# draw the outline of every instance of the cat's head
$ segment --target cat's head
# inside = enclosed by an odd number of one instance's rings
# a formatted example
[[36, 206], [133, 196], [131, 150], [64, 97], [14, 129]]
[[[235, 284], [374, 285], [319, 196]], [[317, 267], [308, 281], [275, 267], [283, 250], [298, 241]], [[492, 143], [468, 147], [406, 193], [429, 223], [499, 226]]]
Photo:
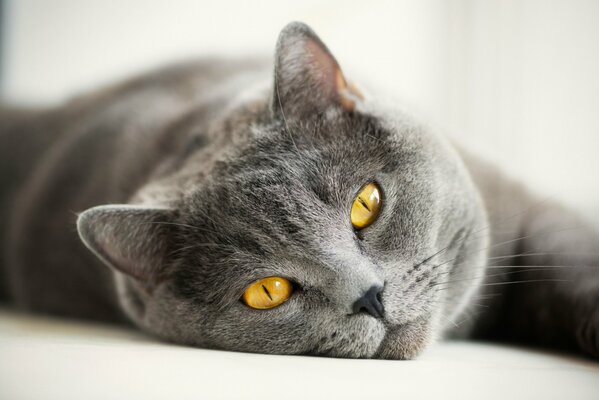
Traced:
[[480, 199], [459, 157], [445, 141], [401, 113], [362, 94], [345, 79], [336, 60], [308, 26], [293, 22], [281, 32], [275, 57], [274, 84], [269, 97], [253, 109], [250, 120], [233, 115], [230, 129], [248, 132], [212, 163], [181, 189], [176, 201], [165, 205], [98, 206], [82, 213], [77, 223], [83, 242], [114, 270], [121, 304], [132, 320], [144, 329], [174, 341], [212, 348], [279, 354], [319, 354], [344, 357], [412, 358], [458, 314], [478, 284], [477, 279], [462, 279], [484, 263], [485, 217]]

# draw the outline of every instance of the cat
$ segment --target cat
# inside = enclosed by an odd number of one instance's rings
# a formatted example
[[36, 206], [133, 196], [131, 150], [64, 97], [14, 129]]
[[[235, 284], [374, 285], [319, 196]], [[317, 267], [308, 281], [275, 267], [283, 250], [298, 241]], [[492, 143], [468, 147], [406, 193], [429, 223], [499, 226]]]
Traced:
[[165, 340], [190, 346], [259, 353], [317, 355], [353, 358], [412, 359], [437, 338], [450, 337], [512, 341], [569, 350], [593, 357], [599, 357], [599, 273], [598, 234], [574, 213], [538, 195], [395, 107], [360, 89], [346, 79], [333, 55], [308, 25], [294, 21], [281, 30], [273, 63], [261, 60], [201, 60], [173, 66], [79, 98], [57, 108], [33, 110], [4, 106], [0, 112], [1, 221], [0, 298], [20, 309], [134, 325]]

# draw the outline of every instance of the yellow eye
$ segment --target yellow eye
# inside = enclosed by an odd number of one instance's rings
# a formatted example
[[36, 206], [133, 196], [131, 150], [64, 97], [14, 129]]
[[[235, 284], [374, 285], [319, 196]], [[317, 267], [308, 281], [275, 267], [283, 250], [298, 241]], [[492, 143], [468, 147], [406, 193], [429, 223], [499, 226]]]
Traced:
[[244, 303], [248, 306], [255, 309], [269, 309], [279, 306], [291, 297], [293, 290], [293, 284], [288, 280], [281, 277], [268, 277], [252, 283], [245, 291], [242, 298]]
[[353, 202], [351, 210], [351, 222], [354, 228], [359, 230], [367, 227], [373, 223], [377, 219], [382, 205], [381, 192], [379, 186], [375, 183], [369, 183], [361, 188]]

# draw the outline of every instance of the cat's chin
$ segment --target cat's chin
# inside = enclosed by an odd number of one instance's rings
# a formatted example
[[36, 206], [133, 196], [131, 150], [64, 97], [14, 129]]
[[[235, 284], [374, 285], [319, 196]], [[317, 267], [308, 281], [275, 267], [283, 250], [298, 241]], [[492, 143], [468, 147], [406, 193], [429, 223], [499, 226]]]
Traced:
[[384, 359], [407, 360], [416, 358], [426, 347], [430, 342], [432, 337], [430, 319], [426, 317], [420, 317], [420, 318], [398, 326], [388, 328], [387, 334], [382, 342], [373, 358]]

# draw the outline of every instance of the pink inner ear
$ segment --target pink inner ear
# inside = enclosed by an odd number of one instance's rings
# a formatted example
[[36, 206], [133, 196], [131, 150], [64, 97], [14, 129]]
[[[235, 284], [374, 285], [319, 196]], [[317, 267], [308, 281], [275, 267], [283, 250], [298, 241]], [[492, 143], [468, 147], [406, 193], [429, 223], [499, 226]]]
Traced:
[[364, 99], [362, 95], [352, 84], [348, 84], [337, 61], [323, 45], [313, 40], [309, 40], [306, 44], [306, 49], [311, 57], [311, 63], [310, 68], [324, 95], [334, 102], [338, 102], [344, 109], [351, 111], [355, 110], [356, 100]]
[[98, 239], [96, 251], [113, 267], [119, 271], [140, 281], [148, 284], [157, 278], [157, 271], [152, 271], [153, 261], [153, 257], [157, 259], [160, 255], [151, 253], [156, 250], [155, 246], [148, 248], [147, 243], [142, 241], [138, 243], [134, 242], [123, 245], [124, 238], [119, 235], [120, 231], [113, 227], [105, 229], [104, 233]]
[[331, 54], [320, 44], [313, 40], [308, 40], [305, 46], [308, 54], [310, 55], [310, 69], [313, 76], [318, 83], [325, 96], [331, 99], [338, 97], [340, 87], [338, 85], [345, 82], [339, 66], [337, 62]]
[[123, 273], [140, 280], [147, 279], [142, 269], [135, 265], [133, 260], [124, 253], [121, 248], [117, 238], [112, 235], [106, 235], [101, 243], [98, 244], [98, 250], [101, 256], [105, 258], [113, 267]]

